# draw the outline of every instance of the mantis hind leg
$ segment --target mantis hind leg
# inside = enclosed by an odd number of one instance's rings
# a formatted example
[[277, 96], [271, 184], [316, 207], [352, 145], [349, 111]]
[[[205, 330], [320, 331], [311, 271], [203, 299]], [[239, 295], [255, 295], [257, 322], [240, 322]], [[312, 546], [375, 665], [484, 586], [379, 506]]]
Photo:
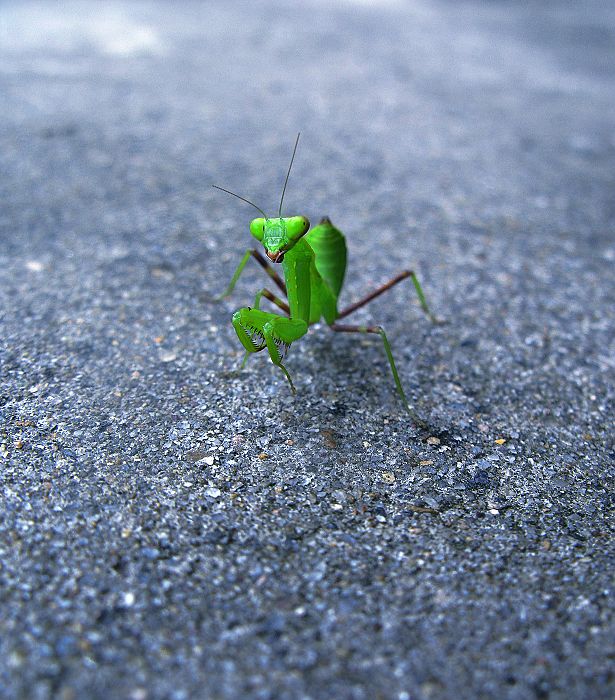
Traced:
[[400, 273], [389, 281], [361, 299], [339, 312], [338, 318], [342, 318], [349, 315], [358, 309], [364, 306], [403, 280], [408, 278], [412, 279], [419, 302], [423, 311], [433, 323], [439, 323], [438, 319], [433, 315], [428, 305], [423, 291], [419, 281], [415, 273], [410, 270], [405, 270]]
[[262, 351], [267, 348], [271, 361], [282, 370], [289, 383], [292, 393], [296, 393], [291, 377], [283, 362], [287, 354], [291, 343], [304, 335], [307, 331], [307, 322], [300, 320], [295, 320], [279, 316], [273, 313], [262, 312], [258, 309], [242, 308], [233, 314], [232, 323], [240, 341], [247, 351], [246, 358], [249, 354]]
[[383, 328], [379, 326], [368, 326], [333, 324], [329, 327], [335, 332], [358, 333], [367, 333], [378, 334], [382, 339], [385, 352], [398, 393], [413, 421], [422, 428], [427, 428], [426, 422], [420, 418], [417, 414], [411, 407], [407, 399], [401, 383], [392, 352], [389, 341]]

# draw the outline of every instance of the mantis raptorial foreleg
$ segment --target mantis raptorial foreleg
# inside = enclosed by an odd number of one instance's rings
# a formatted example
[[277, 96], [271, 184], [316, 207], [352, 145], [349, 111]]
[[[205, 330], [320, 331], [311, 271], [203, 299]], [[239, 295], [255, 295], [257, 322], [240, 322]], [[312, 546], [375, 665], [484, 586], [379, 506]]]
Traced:
[[267, 348], [271, 361], [283, 371], [290, 385], [292, 393], [297, 393], [289, 373], [282, 362], [286, 355], [290, 344], [304, 335], [307, 331], [308, 325], [306, 321], [290, 319], [256, 309], [242, 308], [233, 314], [232, 323], [240, 341], [248, 353], [255, 353]]
[[379, 326], [368, 326], [354, 325], [332, 324], [330, 326], [331, 330], [338, 332], [355, 333], [370, 333], [380, 335], [390, 367], [398, 393], [412, 418], [421, 427], [426, 428], [427, 424], [420, 418], [410, 406], [407, 399], [401, 383], [388, 339], [383, 328]]
[[421, 286], [415, 273], [410, 270], [405, 270], [363, 298], [347, 307], [339, 312], [338, 318], [346, 317], [355, 311], [390, 289], [396, 284], [409, 277], [412, 279], [421, 307], [424, 312], [433, 323], [438, 323], [437, 318], [431, 313]]
[[[270, 290], [263, 288], [256, 294], [253, 309], [260, 310], [260, 301], [263, 296], [276, 305], [290, 317], [290, 308], [286, 303], [274, 295]], [[240, 367], [244, 368], [249, 358], [250, 352], [246, 351], [242, 360]]]
[[287, 295], [286, 285], [282, 279], [262, 255], [256, 249], [247, 249], [235, 271], [228, 286], [225, 291], [218, 299], [223, 299], [229, 296], [233, 290], [250, 257], [253, 257], [265, 271], [282, 292], [285, 295]]

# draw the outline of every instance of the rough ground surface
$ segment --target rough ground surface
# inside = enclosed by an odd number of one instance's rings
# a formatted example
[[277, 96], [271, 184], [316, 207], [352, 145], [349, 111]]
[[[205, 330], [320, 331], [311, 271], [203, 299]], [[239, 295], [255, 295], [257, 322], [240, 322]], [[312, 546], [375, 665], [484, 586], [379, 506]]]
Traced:
[[[613, 696], [613, 401], [615, 302], [615, 10], [604, 2], [257, 2], [246, 3], [3, 3], [0, 9], [0, 481], [0, 696], [9, 698], [272, 699], [606, 698]], [[434, 328], [421, 314], [409, 283], [357, 314], [357, 320], [383, 323], [389, 333], [407, 391], [431, 429], [418, 431], [402, 412], [378, 340], [339, 336], [320, 327], [292, 349], [289, 361], [300, 395], [291, 397], [282, 375], [261, 355], [238, 371], [241, 354], [229, 320], [233, 309], [250, 303], [265, 276], [250, 264], [231, 301], [215, 303], [249, 240], [250, 207], [208, 187], [214, 181], [275, 209], [296, 130], [304, 136], [287, 195], [287, 211], [317, 218], [327, 213], [348, 236], [351, 256], [345, 298], [348, 302], [409, 264], [417, 269], [435, 311], [449, 323]]]

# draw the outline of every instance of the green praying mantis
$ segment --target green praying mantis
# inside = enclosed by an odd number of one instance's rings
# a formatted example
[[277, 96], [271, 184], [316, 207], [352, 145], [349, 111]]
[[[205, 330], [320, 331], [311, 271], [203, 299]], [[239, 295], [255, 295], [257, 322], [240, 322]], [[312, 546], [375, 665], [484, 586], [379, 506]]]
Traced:
[[[306, 334], [309, 327], [323, 319], [332, 331], [345, 333], [376, 334], [381, 338], [399, 396], [413, 419], [417, 422], [423, 424], [410, 407], [401, 383], [388, 338], [383, 328], [378, 325], [347, 325], [338, 323], [406, 278], [412, 280], [422, 309], [432, 322], [438, 323], [429, 308], [416, 274], [410, 270], [405, 270], [355, 303], [338, 311], [338, 298], [342, 288], [346, 271], [347, 249], [344, 235], [325, 217], [312, 230], [306, 216], [282, 216], [282, 205], [299, 140], [300, 132], [296, 139], [280, 200], [277, 217], [268, 217], [262, 209], [249, 200], [217, 185], [213, 186], [253, 206], [263, 215], [250, 221], [250, 234], [263, 245], [266, 258], [258, 250], [250, 248], [244, 254], [226, 290], [218, 299], [230, 296], [249, 258], [254, 258], [264, 269], [286, 300], [263, 287], [256, 295], [253, 306], [241, 308], [232, 315], [232, 323], [240, 342], [246, 351], [242, 367], [251, 354], [267, 350], [272, 363], [284, 373], [292, 392], [296, 393], [292, 379], [284, 362], [291, 344]], [[260, 304], [263, 297], [273, 303], [284, 315], [260, 310]], [[282, 266], [283, 280], [271, 264]]]

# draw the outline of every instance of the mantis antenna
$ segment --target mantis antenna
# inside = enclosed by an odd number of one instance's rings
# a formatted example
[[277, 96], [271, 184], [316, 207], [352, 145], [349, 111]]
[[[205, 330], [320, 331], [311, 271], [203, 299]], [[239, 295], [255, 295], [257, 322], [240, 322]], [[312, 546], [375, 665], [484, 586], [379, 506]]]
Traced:
[[266, 220], [268, 218], [262, 209], [249, 200], [231, 191], [213, 184], [212, 187], [213, 187], [229, 194], [249, 204], [258, 210], [263, 216]]
[[279, 208], [279, 216], [281, 219], [282, 205], [287, 185], [292, 167], [299, 140], [300, 136], [300, 132], [298, 132], [293, 152], [288, 170], [285, 181], [281, 197]]

